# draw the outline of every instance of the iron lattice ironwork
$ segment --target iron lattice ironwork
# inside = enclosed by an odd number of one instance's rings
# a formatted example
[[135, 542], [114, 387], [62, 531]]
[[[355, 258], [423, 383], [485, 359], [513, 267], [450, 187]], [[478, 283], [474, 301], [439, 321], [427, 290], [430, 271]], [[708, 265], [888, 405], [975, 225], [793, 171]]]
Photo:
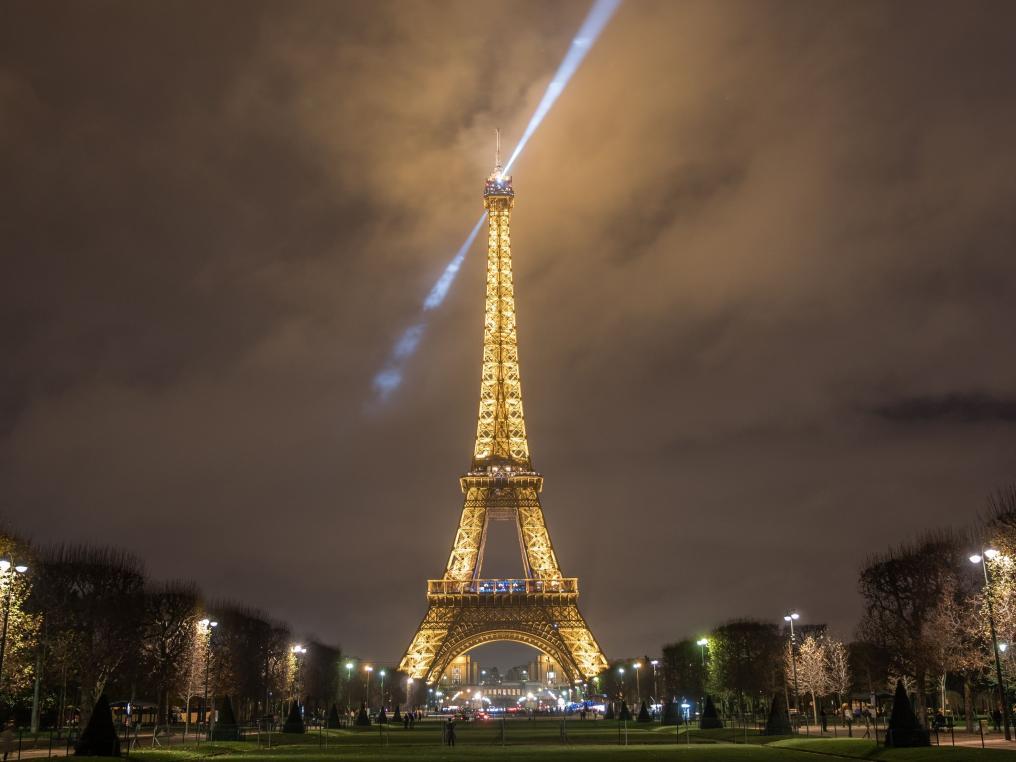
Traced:
[[[483, 356], [478, 424], [471, 468], [459, 481], [465, 497], [461, 517], [443, 579], [428, 581], [428, 610], [398, 668], [409, 676], [433, 684], [456, 656], [484, 643], [507, 639], [528, 644], [552, 657], [572, 682], [591, 678], [607, 668], [607, 662], [577, 606], [578, 579], [562, 577], [547, 529], [539, 498], [544, 478], [532, 469], [524, 419], [519, 369], [510, 241], [510, 217], [515, 199], [510, 177], [502, 174], [499, 165], [487, 181], [483, 200], [488, 216], [488, 241]], [[488, 521], [508, 519], [517, 523], [524, 575], [518, 579], [482, 579], [481, 574]]]

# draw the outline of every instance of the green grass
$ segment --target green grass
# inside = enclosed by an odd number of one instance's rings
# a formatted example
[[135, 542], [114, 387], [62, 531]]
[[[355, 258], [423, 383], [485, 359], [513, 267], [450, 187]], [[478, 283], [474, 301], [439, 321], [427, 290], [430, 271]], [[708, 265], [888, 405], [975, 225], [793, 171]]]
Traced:
[[618, 745], [618, 723], [607, 721], [568, 721], [568, 744], [562, 742], [558, 720], [535, 721], [513, 720], [506, 723], [505, 746], [501, 745], [500, 723], [495, 721], [470, 724], [457, 723], [457, 747], [442, 746], [439, 722], [420, 722], [412, 732], [393, 726], [384, 734], [376, 728], [310, 732], [303, 736], [273, 734], [271, 750], [263, 736], [260, 748], [256, 740], [232, 743], [207, 743], [134, 751], [129, 755], [140, 762], [184, 762], [214, 759], [218, 762], [311, 762], [315, 760], [342, 762], [375, 762], [382, 760], [397, 762], [451, 762], [455, 760], [500, 760], [534, 762], [606, 761], [623, 757], [636, 762], [811, 762], [866, 759], [890, 762], [1016, 762], [1016, 752], [993, 749], [938, 747], [918, 749], [886, 749], [863, 739], [809, 738], [772, 739], [749, 729], [746, 743], [743, 729], [737, 733], [737, 743], [732, 743], [732, 729], [701, 731], [693, 729], [690, 737], [668, 726], [628, 724], [628, 746]]
[[898, 760], [902, 762], [924, 762], [924, 760], [942, 760], [946, 762], [958, 762], [962, 760], [982, 759], [987, 760], [1003, 760], [1016, 759], [1016, 752], [1007, 750], [944, 746], [936, 746], [906, 749], [889, 749], [876, 745], [873, 741], [860, 739], [820, 739], [796, 738], [774, 742], [770, 748], [781, 748], [858, 759], [883, 760]]

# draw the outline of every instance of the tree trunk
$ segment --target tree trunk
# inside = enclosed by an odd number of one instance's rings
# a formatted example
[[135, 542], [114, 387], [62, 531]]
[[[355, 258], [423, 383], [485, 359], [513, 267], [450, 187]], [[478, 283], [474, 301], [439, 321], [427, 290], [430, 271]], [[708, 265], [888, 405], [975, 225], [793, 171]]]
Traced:
[[59, 702], [59, 713], [57, 721], [57, 726], [58, 730], [62, 730], [65, 722], [66, 706], [67, 671], [66, 661], [62, 664], [62, 680], [60, 697]]
[[81, 699], [79, 708], [80, 714], [80, 718], [79, 727], [82, 728], [86, 727], [97, 699], [94, 687], [84, 681], [81, 686]]
[[43, 662], [42, 657], [44, 647], [41, 643], [37, 650], [37, 654], [34, 679], [33, 696], [30, 725], [32, 734], [37, 733], [39, 726], [40, 704], [40, 688]]
[[920, 675], [916, 676], [915, 684], [916, 704], [916, 712], [918, 721], [921, 727], [927, 729], [926, 694], [926, 674], [922, 672]]
[[964, 673], [964, 712], [966, 729], [968, 733], [973, 733], [973, 717], [974, 711], [972, 693], [972, 686], [969, 673]]
[[816, 695], [814, 690], [811, 690], [810, 693], [812, 698], [813, 708], [813, 715], [815, 724], [820, 727], [819, 722], [818, 711], [818, 707]]

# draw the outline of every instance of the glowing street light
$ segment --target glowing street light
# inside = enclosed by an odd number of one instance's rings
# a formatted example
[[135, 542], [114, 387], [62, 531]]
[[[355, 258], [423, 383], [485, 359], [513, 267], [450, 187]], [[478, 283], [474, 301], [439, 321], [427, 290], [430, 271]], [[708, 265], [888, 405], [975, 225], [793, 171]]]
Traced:
[[980, 554], [974, 554], [970, 556], [971, 563], [981, 565], [984, 577], [984, 589], [988, 612], [990, 631], [992, 640], [999, 694], [999, 699], [1003, 716], [1005, 740], [1012, 740], [1012, 735], [1010, 727], [1010, 713], [1006, 699], [1004, 681], [999, 653], [1003, 650], [998, 642], [994, 618], [991, 591], [991, 581], [987, 561], [995, 559], [1001, 555], [998, 550], [991, 548], [983, 550]]
[[796, 638], [794, 630], [794, 622], [800, 618], [799, 612], [792, 611], [784, 616], [784, 620], [789, 623], [790, 629], [790, 640], [792, 663], [793, 678], [795, 691], [795, 707], [800, 715], [800, 700], [796, 667]]
[[384, 707], [385, 700], [384, 699], [384, 681], [386, 673], [384, 669], [379, 670], [380, 682], [380, 703], [381, 707]]
[[[210, 659], [214, 629], [218, 626], [218, 622], [205, 618], [198, 622], [206, 636], [205, 651], [205, 665], [204, 688], [201, 711], [201, 716], [210, 727], [207, 710], [210, 664]], [[214, 710], [211, 715], [214, 721]]]
[[346, 708], [347, 712], [351, 710], [351, 676], [354, 665], [352, 661], [346, 661], [345, 667], [347, 674], [346, 689], [347, 697]]
[[650, 661], [650, 664], [653, 668], [653, 690], [656, 703], [660, 702], [660, 698], [658, 688], [657, 672], [657, 668], [659, 664], [659, 660], [655, 659]]
[[[2, 633], [0, 637], [0, 686], [2, 686], [3, 670], [9, 619], [10, 608], [12, 603], [12, 594], [16, 575], [22, 575], [28, 572], [28, 566], [21, 564], [15, 564], [11, 559], [0, 559], [0, 582], [6, 582], [7, 591], [4, 597]], [[13, 567], [13, 571], [7, 579], [7, 574]]]
[[704, 637], [695, 642], [700, 646], [701, 654], [701, 660], [702, 666], [705, 666], [705, 651], [709, 641]]
[[370, 665], [365, 665], [364, 670], [366, 673], [365, 689], [366, 703], [369, 710], [370, 707], [370, 687], [371, 675], [373, 671], [373, 667]]
[[303, 691], [303, 672], [304, 660], [299, 657], [307, 653], [307, 648], [301, 644], [294, 644], [290, 650], [294, 657], [296, 667], [293, 684], [294, 699], [299, 707], [300, 703], [300, 695]]
[[632, 667], [634, 671], [636, 679], [636, 703], [639, 704], [641, 703], [641, 699], [640, 684], [639, 680], [640, 670], [642, 666], [641, 662], [637, 661], [633, 663]]

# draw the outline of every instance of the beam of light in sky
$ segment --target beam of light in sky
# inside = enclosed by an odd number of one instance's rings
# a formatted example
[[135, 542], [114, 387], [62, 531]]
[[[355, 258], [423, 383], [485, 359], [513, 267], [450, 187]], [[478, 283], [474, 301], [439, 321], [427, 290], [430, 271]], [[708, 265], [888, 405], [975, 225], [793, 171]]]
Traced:
[[[507, 172], [548, 113], [620, 4], [622, 0], [595, 0], [579, 30], [531, 118], [522, 136], [504, 167], [503, 172]], [[426, 327], [426, 320], [422, 318], [406, 329], [396, 342], [384, 367], [374, 378], [373, 385], [378, 398], [384, 400], [401, 384], [404, 364], [415, 351]], [[422, 306], [423, 312], [431, 311], [442, 304], [461, 267], [463, 261], [486, 218], [484, 213], [426, 296]]]
[[579, 30], [541, 100], [533, 114], [523, 134], [504, 167], [505, 174], [509, 170], [556, 101], [575, 72], [620, 4], [621, 0], [596, 0]]
[[[400, 385], [402, 378], [402, 365], [413, 354], [423, 334], [426, 325], [425, 321], [421, 320], [406, 329], [396, 342], [385, 366], [375, 377], [373, 382], [376, 393], [381, 399], [385, 398]], [[475, 240], [486, 218], [485, 212], [480, 217], [467, 237], [431, 289], [423, 303], [423, 311], [427, 312], [441, 306], [454, 280], [469, 249]]]

